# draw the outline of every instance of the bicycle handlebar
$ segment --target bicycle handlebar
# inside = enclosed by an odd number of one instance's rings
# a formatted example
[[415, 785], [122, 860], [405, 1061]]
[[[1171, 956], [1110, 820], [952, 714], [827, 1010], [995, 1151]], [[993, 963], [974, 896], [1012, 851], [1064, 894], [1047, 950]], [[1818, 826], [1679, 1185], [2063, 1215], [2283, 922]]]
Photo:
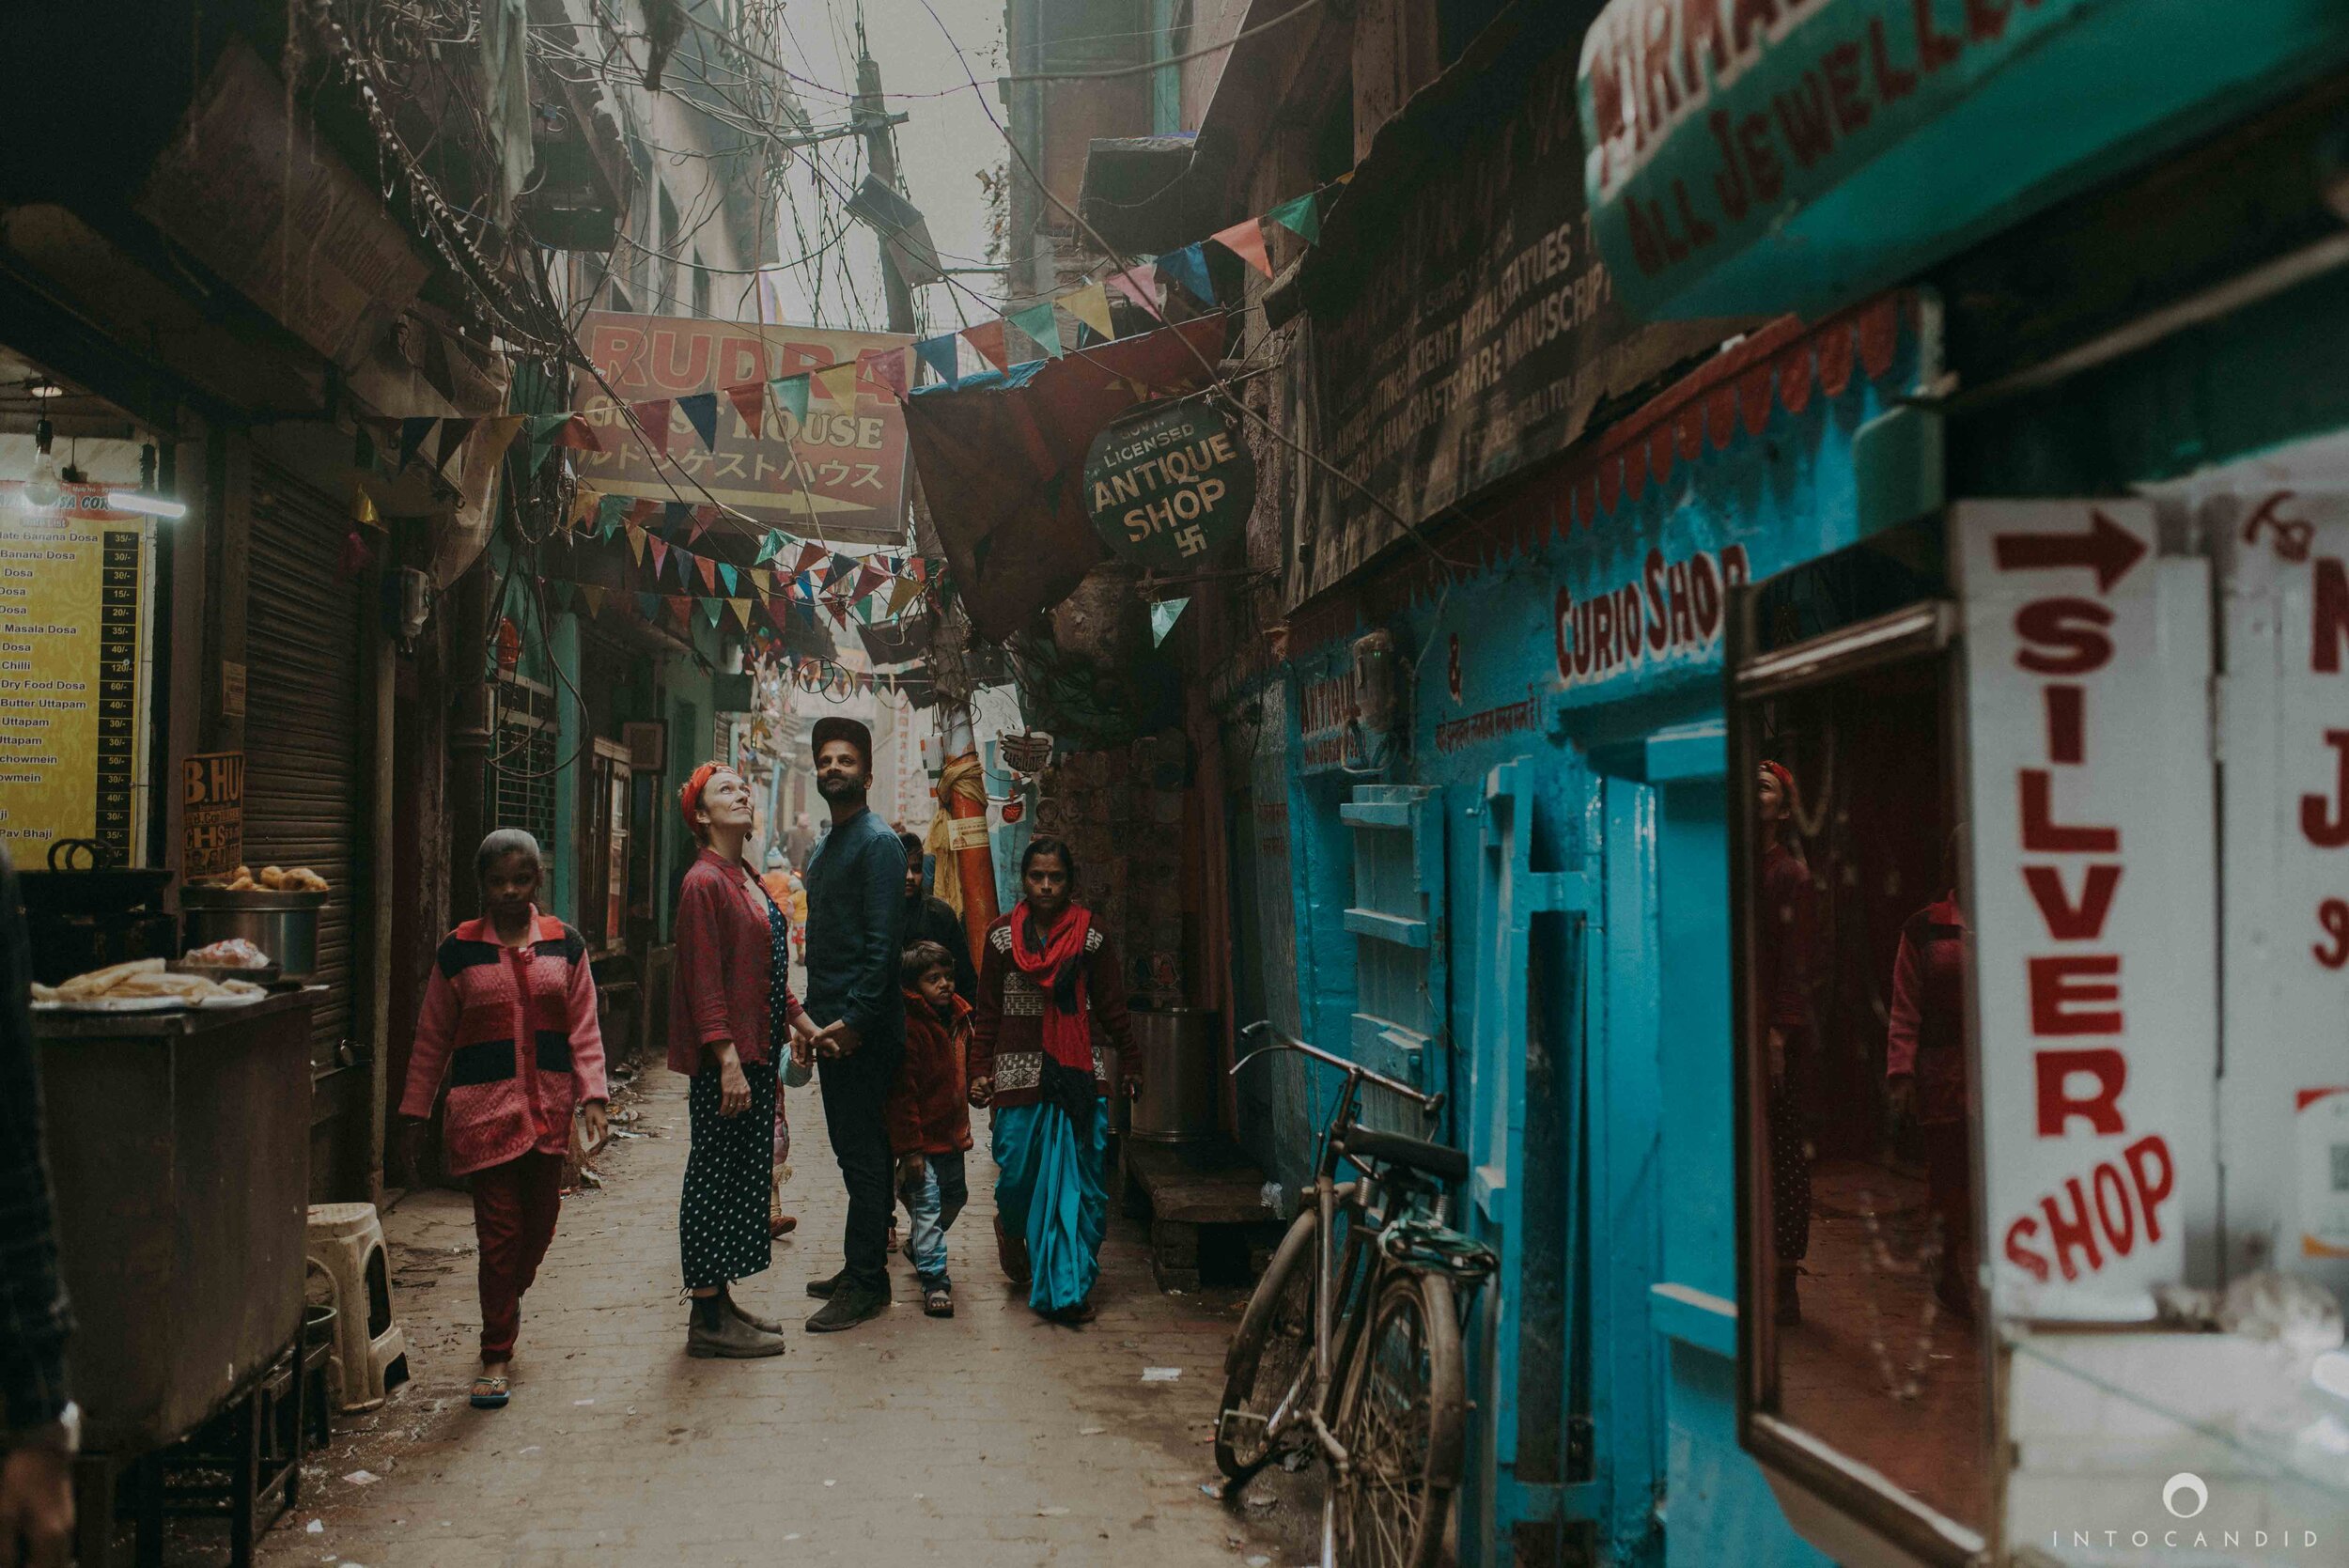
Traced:
[[1241, 1066], [1265, 1056], [1292, 1050], [1374, 1084], [1417, 1104], [1430, 1115], [1439, 1110], [1444, 1097], [1441, 1094], [1432, 1095], [1347, 1060], [1281, 1033], [1268, 1019], [1244, 1027], [1240, 1032], [1244, 1038], [1261, 1032], [1268, 1035], [1274, 1043], [1252, 1051], [1236, 1061], [1228, 1075], [1236, 1077]]

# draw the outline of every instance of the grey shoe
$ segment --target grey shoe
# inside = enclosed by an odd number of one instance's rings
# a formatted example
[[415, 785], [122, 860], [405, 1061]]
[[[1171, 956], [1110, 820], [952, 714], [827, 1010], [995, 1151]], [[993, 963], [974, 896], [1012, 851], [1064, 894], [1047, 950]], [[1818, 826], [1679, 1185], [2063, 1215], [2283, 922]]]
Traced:
[[832, 1276], [809, 1281], [805, 1286], [806, 1294], [811, 1297], [820, 1299], [830, 1299], [848, 1278], [845, 1268]]
[[779, 1335], [754, 1326], [737, 1312], [721, 1312], [716, 1327], [706, 1327], [697, 1312], [689, 1329], [687, 1355], [696, 1358], [758, 1358], [782, 1355], [787, 1347], [787, 1341]]
[[765, 1334], [771, 1335], [781, 1335], [784, 1330], [780, 1322], [763, 1317], [751, 1312], [728, 1292], [723, 1297], [727, 1312], [734, 1317]]
[[819, 1311], [808, 1319], [805, 1326], [808, 1331], [819, 1333], [841, 1331], [856, 1327], [883, 1313], [890, 1306], [890, 1296], [884, 1291], [846, 1286], [832, 1296]]

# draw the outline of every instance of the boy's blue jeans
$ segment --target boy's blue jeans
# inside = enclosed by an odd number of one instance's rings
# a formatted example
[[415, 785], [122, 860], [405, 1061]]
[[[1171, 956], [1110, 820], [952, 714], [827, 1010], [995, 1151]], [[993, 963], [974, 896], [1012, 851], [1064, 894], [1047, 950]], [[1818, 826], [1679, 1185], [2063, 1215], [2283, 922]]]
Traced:
[[952, 1286], [947, 1265], [946, 1233], [968, 1202], [964, 1152], [957, 1152], [923, 1155], [924, 1170], [919, 1188], [910, 1182], [900, 1188], [911, 1217], [907, 1249], [925, 1289]]

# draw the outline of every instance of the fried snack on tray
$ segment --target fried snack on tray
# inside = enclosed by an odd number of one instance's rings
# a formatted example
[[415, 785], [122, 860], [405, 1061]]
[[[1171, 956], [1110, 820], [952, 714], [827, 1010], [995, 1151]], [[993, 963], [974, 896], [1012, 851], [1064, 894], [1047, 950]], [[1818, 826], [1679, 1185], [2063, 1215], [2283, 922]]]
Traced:
[[218, 969], [244, 969], [258, 970], [268, 967], [272, 960], [256, 945], [245, 938], [229, 938], [191, 950], [183, 955], [182, 963]]
[[217, 983], [198, 975], [166, 972], [163, 959], [143, 959], [74, 977], [54, 987], [35, 985], [31, 988], [33, 1001], [69, 1003], [137, 999], [164, 999], [189, 1005], [225, 998], [257, 998], [266, 995], [266, 988], [240, 979]]

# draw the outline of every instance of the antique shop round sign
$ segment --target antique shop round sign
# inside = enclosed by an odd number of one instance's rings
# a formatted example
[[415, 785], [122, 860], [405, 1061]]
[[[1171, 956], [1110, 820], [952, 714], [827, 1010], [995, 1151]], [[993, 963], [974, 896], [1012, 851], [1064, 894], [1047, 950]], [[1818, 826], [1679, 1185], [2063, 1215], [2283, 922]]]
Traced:
[[1240, 532], [1253, 504], [1255, 474], [1252, 454], [1220, 411], [1201, 400], [1155, 404], [1105, 428], [1091, 445], [1084, 470], [1088, 512], [1104, 540], [1118, 558], [1133, 565], [1157, 569], [1195, 569]]

